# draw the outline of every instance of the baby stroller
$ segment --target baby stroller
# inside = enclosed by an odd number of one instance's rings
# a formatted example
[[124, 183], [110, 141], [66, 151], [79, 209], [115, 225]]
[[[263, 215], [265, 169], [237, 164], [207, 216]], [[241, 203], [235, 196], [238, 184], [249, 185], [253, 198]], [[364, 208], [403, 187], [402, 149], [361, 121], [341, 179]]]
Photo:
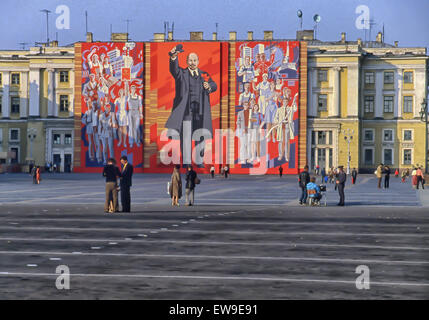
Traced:
[[327, 189], [326, 190], [326, 185], [319, 185], [320, 191], [320, 199], [316, 198], [316, 190], [312, 189], [308, 190], [307, 189], [308, 201], [309, 206], [322, 206], [322, 201], [320, 200], [324, 199], [324, 206], [327, 206], [327, 198], [325, 194]]

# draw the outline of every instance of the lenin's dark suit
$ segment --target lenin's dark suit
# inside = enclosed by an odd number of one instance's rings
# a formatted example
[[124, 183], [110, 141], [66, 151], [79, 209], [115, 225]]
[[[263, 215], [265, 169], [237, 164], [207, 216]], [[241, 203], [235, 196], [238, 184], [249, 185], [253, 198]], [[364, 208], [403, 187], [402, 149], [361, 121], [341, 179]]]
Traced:
[[[209, 94], [217, 90], [217, 85], [210, 77], [207, 72], [197, 69], [198, 75], [193, 76], [188, 68], [179, 68], [178, 56], [173, 61], [170, 57], [170, 72], [175, 80], [175, 96], [173, 104], [173, 108], [165, 126], [168, 129], [174, 129], [180, 134], [180, 138], [183, 152], [183, 120], [191, 121], [191, 133], [199, 129], [203, 128], [209, 131], [213, 138], [212, 119], [210, 105]], [[204, 89], [203, 83], [206, 79], [211, 89]]]
[[129, 163], [127, 163], [122, 170], [120, 182], [121, 195], [122, 211], [125, 212], [130, 212], [130, 188], [132, 185], [133, 166]]

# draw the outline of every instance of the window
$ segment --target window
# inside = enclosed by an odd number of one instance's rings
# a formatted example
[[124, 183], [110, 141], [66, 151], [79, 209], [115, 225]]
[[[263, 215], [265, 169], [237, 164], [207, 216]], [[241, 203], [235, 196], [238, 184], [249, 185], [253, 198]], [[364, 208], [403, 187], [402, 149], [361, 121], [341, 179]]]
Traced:
[[318, 131], [318, 144], [326, 144], [327, 140], [326, 142], [326, 132], [324, 131]]
[[374, 72], [368, 72], [366, 73], [365, 74], [365, 84], [374, 84], [375, 80], [374, 76]]
[[364, 101], [364, 112], [367, 113], [373, 113], [374, 111], [374, 96], [365, 96]]
[[412, 130], [404, 130], [403, 133], [403, 140], [406, 141], [411, 141], [413, 140], [412, 135]]
[[385, 72], [384, 75], [384, 84], [393, 84], [394, 82], [394, 72], [390, 71], [389, 72]]
[[403, 112], [406, 113], [412, 113], [413, 111], [413, 97], [411, 96], [404, 96], [403, 105]]
[[60, 95], [60, 112], [68, 112], [69, 104], [68, 96], [66, 95]]
[[69, 75], [68, 71], [60, 71], [60, 82], [63, 83], [69, 82]]
[[20, 75], [17, 73], [13, 73], [11, 76], [11, 84], [14, 85], [19, 85], [20, 83]]
[[383, 150], [383, 164], [388, 165], [393, 165], [393, 149], [389, 148], [387, 148]]
[[325, 94], [320, 94], [318, 97], [318, 111], [327, 111], [327, 95]]
[[403, 152], [403, 164], [406, 165], [411, 165], [412, 163], [412, 149], [404, 149]]
[[61, 135], [59, 134], [53, 134], [53, 144], [61, 144]]
[[10, 141], [15, 142], [19, 142], [20, 138], [20, 130], [18, 129], [10, 129], [9, 134], [10, 134], [9, 139]]
[[383, 132], [383, 142], [392, 142], [394, 141], [393, 136], [393, 130], [391, 129], [384, 129]]
[[374, 142], [374, 129], [365, 129], [364, 132], [364, 141], [367, 142]]
[[320, 82], [324, 82], [328, 81], [327, 77], [328, 71], [326, 70], [318, 70], [318, 81]]
[[17, 147], [13, 147], [11, 148], [10, 149], [11, 153], [12, 153], [10, 162], [13, 164], [16, 163], [18, 163], [19, 157], [19, 149]]
[[12, 97], [11, 100], [11, 113], [19, 113], [20, 111], [20, 101], [19, 97]]
[[387, 113], [392, 113], [393, 111], [393, 96], [384, 96], [384, 112]]
[[69, 145], [73, 144], [72, 143], [72, 135], [70, 134], [65, 134], [64, 139], [64, 144]]
[[404, 72], [404, 83], [413, 83], [413, 72]]
[[372, 165], [374, 161], [373, 162], [373, 157], [374, 153], [373, 149], [364, 149], [364, 161], [365, 165]]

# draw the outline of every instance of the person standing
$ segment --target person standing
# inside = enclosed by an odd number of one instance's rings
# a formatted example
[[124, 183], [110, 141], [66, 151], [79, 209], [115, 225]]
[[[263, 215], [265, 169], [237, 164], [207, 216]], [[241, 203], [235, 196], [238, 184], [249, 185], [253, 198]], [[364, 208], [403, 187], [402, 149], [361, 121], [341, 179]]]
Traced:
[[415, 188], [417, 187], [418, 182], [417, 173], [417, 169], [414, 167], [413, 167], [411, 175], [412, 177], [412, 187]]
[[390, 166], [385, 166], [384, 173], [385, 174], [384, 179], [384, 188], [387, 189], [389, 188], [390, 177], [391, 171], [389, 167]]
[[31, 170], [30, 176], [31, 175], [33, 180], [33, 184], [37, 184], [36, 175], [37, 168], [38, 167], [34, 166], [33, 167]]
[[315, 172], [316, 175], [319, 175], [319, 171], [320, 169], [319, 165], [316, 165]]
[[40, 166], [37, 166], [36, 169], [36, 183], [39, 184], [40, 184], [41, 179], [41, 175]]
[[378, 188], [381, 189], [382, 176], [382, 172], [383, 164], [381, 163], [377, 168], [375, 173], [377, 177], [378, 181]]
[[340, 206], [344, 206], [345, 204], [345, 196], [344, 191], [346, 179], [346, 175], [344, 171], [343, 166], [340, 166], [338, 167], [339, 171], [336, 181], [337, 187], [338, 185], [338, 190], [340, 198], [340, 200], [338, 204], [336, 205]]
[[279, 174], [280, 178], [281, 178], [283, 174], [283, 169], [281, 165], [279, 168]]
[[[121, 173], [116, 165], [116, 161], [112, 158], [107, 159], [107, 165], [104, 167], [102, 175], [106, 178], [105, 197], [105, 201], [104, 210], [106, 213], [111, 212], [119, 212], [118, 205], [118, 190], [117, 179], [121, 177]], [[113, 203], [113, 208], [110, 208], [110, 204], [111, 200]]]
[[224, 172], [225, 178], [228, 178], [229, 169], [230, 168], [226, 165], [224, 169]]
[[417, 171], [416, 169], [417, 181], [417, 187], [415, 188], [419, 189], [419, 185], [421, 184], [423, 190], [424, 188], [424, 177], [423, 173], [421, 169], [421, 167], [418, 167]]
[[213, 180], [215, 173], [215, 168], [213, 165], [210, 169], [210, 173]]
[[185, 200], [186, 206], [192, 206], [194, 202], [195, 178], [196, 179], [197, 178], [197, 174], [196, 173], [192, 168], [192, 166], [189, 166], [188, 169], [186, 176], [186, 190], [185, 192], [186, 198]]
[[353, 168], [352, 173], [352, 184], [355, 184], [356, 183], [357, 173], [358, 175], [356, 168]]
[[322, 167], [321, 172], [321, 182], [322, 184], [327, 182], [325, 180], [326, 175], [326, 171], [325, 167]]
[[122, 156], [120, 159], [122, 165], [122, 169], [120, 182], [121, 196], [122, 212], [130, 212], [130, 202], [131, 204], [130, 188], [132, 185], [133, 166], [129, 163], [128, 164], [128, 160], [126, 156]]
[[403, 170], [401, 174], [401, 182], [404, 183], [405, 183], [405, 180], [407, 176], [406, 170]]
[[302, 192], [299, 201], [300, 205], [305, 204], [307, 199], [307, 191], [306, 187], [307, 185], [310, 181], [310, 176], [308, 170], [308, 165], [305, 165], [304, 169], [299, 175], [299, 187], [300, 187]]
[[174, 169], [171, 177], [170, 186], [169, 192], [172, 199], [172, 206], [179, 206], [179, 204], [178, 200], [181, 198], [182, 194], [182, 184], [180, 172], [180, 166], [176, 165]]

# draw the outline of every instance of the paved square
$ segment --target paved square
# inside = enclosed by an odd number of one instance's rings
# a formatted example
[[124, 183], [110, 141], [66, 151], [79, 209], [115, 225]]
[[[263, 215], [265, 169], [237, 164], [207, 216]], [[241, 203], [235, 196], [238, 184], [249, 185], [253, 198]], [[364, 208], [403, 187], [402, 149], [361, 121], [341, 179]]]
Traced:
[[[203, 177], [196, 194], [196, 205], [192, 208], [183, 206], [172, 208], [166, 190], [169, 175], [134, 175], [132, 191], [132, 214], [107, 214], [103, 213], [104, 181], [100, 175], [59, 174], [44, 174], [41, 185], [32, 185], [30, 176], [22, 174], [2, 174], [0, 180], [0, 299], [44, 298], [53, 299], [88, 298], [167, 299], [316, 299], [429, 298], [429, 249], [428, 216], [429, 204], [427, 190], [413, 190], [408, 182], [404, 184], [391, 177], [391, 189], [379, 190], [372, 175], [358, 177], [358, 184], [346, 187], [346, 207], [336, 207], [338, 196], [332, 185], [328, 185], [328, 207], [312, 208], [298, 206], [297, 176], [234, 176], [230, 179]], [[55, 285], [56, 277], [55, 270], [58, 265], [67, 265], [71, 271], [70, 290], [58, 290]], [[370, 271], [370, 290], [357, 290], [355, 283], [358, 276], [355, 272], [358, 265], [367, 265]]]

